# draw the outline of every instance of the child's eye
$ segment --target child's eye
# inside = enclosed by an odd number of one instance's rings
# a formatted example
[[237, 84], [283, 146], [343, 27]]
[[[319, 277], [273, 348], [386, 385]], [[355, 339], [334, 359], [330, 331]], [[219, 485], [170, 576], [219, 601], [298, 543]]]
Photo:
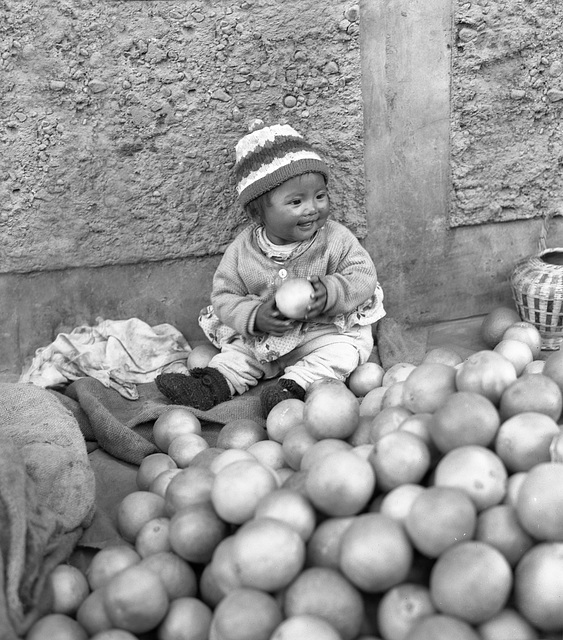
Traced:
[[293, 199], [291, 202], [292, 205], [296, 206], [300, 204], [301, 204], [301, 199]]
[[317, 200], [323, 200], [327, 198], [328, 194], [325, 192], [317, 194]]

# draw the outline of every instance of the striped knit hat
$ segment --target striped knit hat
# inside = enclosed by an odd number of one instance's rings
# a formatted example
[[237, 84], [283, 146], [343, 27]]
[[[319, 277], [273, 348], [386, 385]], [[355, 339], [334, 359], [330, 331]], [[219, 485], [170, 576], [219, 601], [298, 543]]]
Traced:
[[311, 172], [322, 173], [327, 181], [329, 176], [328, 165], [323, 159], [303, 137], [289, 125], [278, 125], [259, 128], [244, 136], [236, 145], [236, 161], [234, 169], [239, 202], [243, 207], [256, 198], [294, 177]]

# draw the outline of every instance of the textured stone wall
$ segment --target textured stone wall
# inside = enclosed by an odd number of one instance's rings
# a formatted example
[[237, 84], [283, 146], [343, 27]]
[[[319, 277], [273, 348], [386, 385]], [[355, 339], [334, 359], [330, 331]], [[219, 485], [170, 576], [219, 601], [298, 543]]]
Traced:
[[234, 188], [231, 178], [235, 144], [254, 119], [291, 124], [325, 150], [333, 171], [331, 190], [335, 218], [345, 221], [361, 238], [366, 233], [363, 161], [363, 118], [360, 87], [359, 6], [352, 1], [278, 0], [123, 1], [119, 0], [0, 0], [0, 237], [0, 274], [136, 263], [219, 254], [246, 220], [233, 204]]
[[455, 14], [452, 61], [452, 134], [451, 138], [452, 202], [450, 221], [453, 226], [531, 218], [546, 214], [563, 213], [563, 133], [562, 129], [563, 103], [563, 4], [556, 0], [454, 0]]

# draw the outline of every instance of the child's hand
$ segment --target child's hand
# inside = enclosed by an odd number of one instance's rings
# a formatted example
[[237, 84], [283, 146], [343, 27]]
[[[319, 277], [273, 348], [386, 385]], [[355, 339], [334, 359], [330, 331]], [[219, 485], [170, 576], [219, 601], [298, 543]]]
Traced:
[[287, 332], [291, 325], [291, 321], [286, 318], [281, 313], [275, 306], [275, 300], [272, 298], [271, 300], [261, 305], [258, 310], [255, 320], [255, 327], [257, 331], [275, 336], [281, 336]]
[[308, 279], [314, 289], [314, 294], [306, 312], [305, 320], [310, 320], [322, 314], [325, 308], [327, 301], [327, 291], [325, 286], [320, 279], [319, 276], [310, 276]]

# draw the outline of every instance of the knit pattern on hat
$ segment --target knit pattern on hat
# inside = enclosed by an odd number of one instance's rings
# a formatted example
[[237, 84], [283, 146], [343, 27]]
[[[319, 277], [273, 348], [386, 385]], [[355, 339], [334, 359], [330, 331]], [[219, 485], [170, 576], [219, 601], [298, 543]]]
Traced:
[[294, 177], [311, 172], [322, 173], [327, 181], [329, 176], [328, 165], [320, 155], [302, 136], [289, 125], [275, 125], [256, 130], [243, 137], [236, 146], [235, 176], [237, 181], [237, 191], [240, 204], [244, 206], [256, 198]]

